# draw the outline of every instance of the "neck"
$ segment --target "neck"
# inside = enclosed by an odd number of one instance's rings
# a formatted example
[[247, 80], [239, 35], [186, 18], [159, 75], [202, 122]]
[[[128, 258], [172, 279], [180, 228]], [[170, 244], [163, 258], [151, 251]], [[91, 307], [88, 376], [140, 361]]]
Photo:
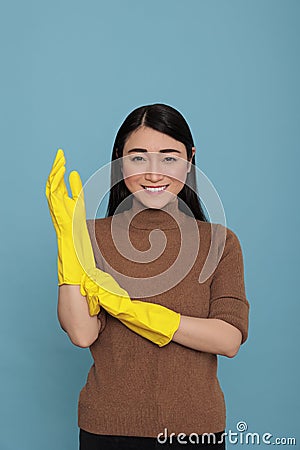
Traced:
[[123, 214], [129, 222], [131, 226], [135, 228], [146, 229], [153, 229], [157, 228], [162, 229], [171, 229], [175, 228], [184, 220], [185, 216], [183, 212], [179, 210], [178, 205], [178, 197], [166, 204], [163, 208], [159, 209], [155, 208], [149, 208], [144, 205], [133, 195], [132, 208], [124, 212]]

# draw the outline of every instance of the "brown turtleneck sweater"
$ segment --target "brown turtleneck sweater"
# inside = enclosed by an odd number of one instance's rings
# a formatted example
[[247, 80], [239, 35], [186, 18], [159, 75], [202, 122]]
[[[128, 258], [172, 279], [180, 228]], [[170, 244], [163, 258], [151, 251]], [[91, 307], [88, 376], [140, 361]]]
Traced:
[[[241, 330], [243, 343], [247, 338], [249, 305], [245, 292], [243, 259], [240, 243], [234, 232], [220, 224], [213, 224], [194, 219], [181, 212], [178, 206], [178, 199], [163, 209], [145, 209], [134, 197], [132, 209], [108, 218], [87, 221], [98, 268], [112, 275], [132, 298], [159, 304], [187, 316], [222, 319]], [[91, 433], [113, 435], [155, 437], [167, 427], [168, 433], [214, 433], [224, 430], [226, 426], [226, 417], [224, 397], [217, 378], [217, 355], [194, 350], [171, 341], [167, 346], [159, 347], [129, 329], [102, 309], [99, 315], [101, 326], [99, 337], [90, 347], [94, 362], [89, 372], [86, 384], [80, 392], [78, 411], [78, 426]]]

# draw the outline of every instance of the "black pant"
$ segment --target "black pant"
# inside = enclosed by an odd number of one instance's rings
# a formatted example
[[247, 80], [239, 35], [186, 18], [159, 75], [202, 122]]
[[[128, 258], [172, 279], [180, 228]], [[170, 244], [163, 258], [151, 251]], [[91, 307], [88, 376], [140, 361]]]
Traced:
[[[225, 450], [225, 438], [222, 440], [222, 432], [215, 433], [215, 444], [213, 444], [213, 440], [211, 436], [210, 444], [207, 437], [204, 438], [202, 442], [201, 434], [199, 438], [199, 443], [196, 443], [195, 435], [181, 437], [181, 442], [175, 437], [172, 438], [172, 443], [170, 443], [170, 437], [166, 443], [159, 443], [156, 437], [139, 437], [117, 436], [99, 435], [87, 432], [87, 431], [80, 429], [79, 438], [80, 445], [79, 450], [161, 450], [167, 449], [178, 450], [189, 449], [187, 450], [198, 449]], [[183, 444], [183, 440], [187, 442]]]

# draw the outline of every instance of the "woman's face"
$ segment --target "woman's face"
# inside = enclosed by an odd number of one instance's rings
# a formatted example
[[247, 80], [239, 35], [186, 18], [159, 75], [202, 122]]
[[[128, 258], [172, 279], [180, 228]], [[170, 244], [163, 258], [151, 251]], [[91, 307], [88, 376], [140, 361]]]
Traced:
[[[168, 203], [175, 200], [178, 194], [184, 186], [187, 174], [190, 170], [190, 164], [187, 160], [186, 148], [184, 144], [165, 134], [148, 127], [140, 127], [130, 135], [125, 144], [123, 151], [122, 169], [125, 184], [131, 193], [142, 203], [149, 208], [162, 208]], [[192, 149], [192, 158], [195, 152], [195, 148]]]

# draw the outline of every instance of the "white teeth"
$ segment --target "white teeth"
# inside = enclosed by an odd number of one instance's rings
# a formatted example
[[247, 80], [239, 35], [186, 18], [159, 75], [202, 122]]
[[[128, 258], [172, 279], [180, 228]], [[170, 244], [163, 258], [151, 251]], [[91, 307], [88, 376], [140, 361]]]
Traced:
[[162, 190], [166, 189], [167, 185], [164, 186], [156, 188], [152, 188], [148, 187], [145, 186], [144, 188], [149, 191], [154, 192], [162, 191]]

